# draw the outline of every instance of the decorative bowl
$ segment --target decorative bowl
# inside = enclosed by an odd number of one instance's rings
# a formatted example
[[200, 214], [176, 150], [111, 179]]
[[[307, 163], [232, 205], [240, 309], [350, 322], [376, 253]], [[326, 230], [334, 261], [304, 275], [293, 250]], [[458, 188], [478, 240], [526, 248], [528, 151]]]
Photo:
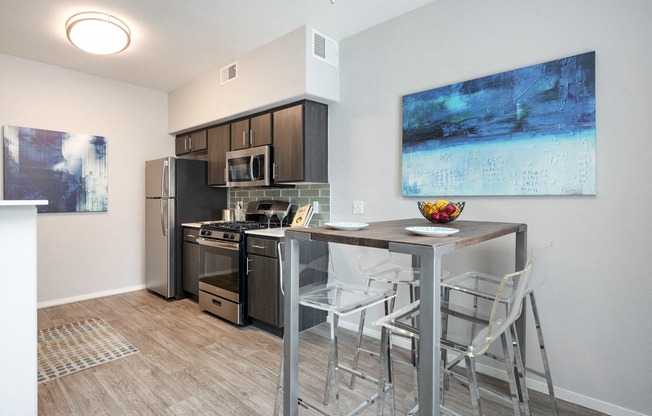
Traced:
[[459, 202], [453, 202], [441, 199], [435, 202], [423, 201], [418, 201], [417, 204], [420, 212], [426, 219], [433, 223], [440, 223], [438, 224], [447, 223], [453, 221], [459, 217], [463, 210], [465, 205], [465, 201]]

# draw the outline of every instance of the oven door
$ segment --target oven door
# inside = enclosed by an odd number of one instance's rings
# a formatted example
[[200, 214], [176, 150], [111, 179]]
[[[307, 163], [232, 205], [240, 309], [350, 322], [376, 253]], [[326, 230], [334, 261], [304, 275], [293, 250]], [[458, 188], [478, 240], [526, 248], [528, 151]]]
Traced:
[[241, 303], [241, 281], [240, 277], [241, 255], [241, 245], [237, 243], [213, 240], [199, 237], [198, 242], [200, 246], [200, 253], [199, 288], [212, 294], [236, 303]]

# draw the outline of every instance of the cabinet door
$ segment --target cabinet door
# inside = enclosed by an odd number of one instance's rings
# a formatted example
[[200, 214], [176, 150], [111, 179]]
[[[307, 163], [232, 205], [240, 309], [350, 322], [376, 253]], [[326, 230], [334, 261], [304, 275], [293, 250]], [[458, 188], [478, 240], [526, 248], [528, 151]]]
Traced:
[[248, 294], [248, 301], [247, 312], [250, 317], [278, 327], [282, 325], [279, 315], [279, 295], [278, 284], [279, 286], [277, 259], [255, 255], [249, 255]]
[[271, 112], [250, 118], [250, 143], [251, 147], [259, 146], [264, 145], [268, 145], [272, 143], [271, 124]]
[[189, 141], [189, 135], [180, 135], [182, 136], [177, 136], [175, 140], [175, 154], [178, 155], [185, 154], [190, 152]]
[[250, 147], [249, 142], [249, 118], [244, 120], [238, 121], [231, 123], [231, 150], [236, 150]]
[[207, 150], [207, 130], [200, 130], [202, 131], [195, 132], [190, 134], [190, 150], [194, 152], [197, 151]]
[[230, 124], [226, 124], [213, 128], [209, 129], [207, 134], [208, 138], [208, 184], [214, 186], [225, 185], [226, 183], [225, 171], [226, 167], [226, 154], [229, 150], [230, 142]]
[[200, 260], [199, 249], [199, 245], [195, 243], [183, 242], [183, 256], [182, 267], [183, 271], [182, 276], [182, 286], [183, 290], [194, 295], [198, 295], [199, 264]]
[[304, 159], [303, 136], [303, 105], [297, 105], [297, 106], [286, 108], [273, 113], [274, 149], [274, 162], [276, 170], [275, 182], [300, 181], [304, 180]]

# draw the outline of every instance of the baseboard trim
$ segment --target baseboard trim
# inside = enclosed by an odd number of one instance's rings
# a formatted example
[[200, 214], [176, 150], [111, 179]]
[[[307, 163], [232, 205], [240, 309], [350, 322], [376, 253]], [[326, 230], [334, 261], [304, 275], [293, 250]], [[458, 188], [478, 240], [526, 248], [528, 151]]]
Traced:
[[[625, 408], [561, 388], [555, 387], [555, 395], [559, 399], [613, 416], [647, 416], [649, 415]], [[503, 380], [507, 380], [506, 371], [479, 363], [478, 362], [477, 371], [483, 374]], [[540, 379], [536, 376], [527, 376], [527, 382], [528, 388], [548, 395], [547, 385], [545, 380]], [[338, 326], [356, 332], [358, 331], [358, 324], [342, 320], [340, 320]], [[364, 334], [375, 339], [380, 339], [380, 330], [376, 330], [372, 328], [365, 327]], [[408, 349], [412, 347], [407, 339], [398, 337], [393, 344]], [[553, 383], [554, 381], [554, 370], [553, 372]], [[328, 320], [330, 323], [330, 314]]]
[[146, 289], [145, 283], [141, 285], [138, 285], [111, 290], [98, 292], [72, 297], [64, 298], [41, 302], [37, 304], [37, 309], [71, 303], [86, 300], [103, 297], [124, 293], [145, 289]]

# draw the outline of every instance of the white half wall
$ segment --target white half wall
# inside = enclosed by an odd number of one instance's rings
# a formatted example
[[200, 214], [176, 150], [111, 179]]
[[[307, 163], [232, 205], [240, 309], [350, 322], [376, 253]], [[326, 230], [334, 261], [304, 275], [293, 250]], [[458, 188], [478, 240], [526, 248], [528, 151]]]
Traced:
[[36, 302], [36, 265], [37, 213], [34, 205], [0, 201], [0, 259], [3, 291], [0, 295], [0, 325], [5, 334], [0, 345], [0, 365], [3, 370], [3, 377], [0, 377], [0, 403], [3, 413], [20, 416], [36, 415], [38, 410], [37, 399], [37, 325]]
[[130, 287], [144, 286], [144, 161], [174, 154], [174, 140], [167, 132], [167, 97], [165, 93], [0, 54], [0, 125], [12, 125], [103, 136], [107, 138], [109, 206], [107, 212], [85, 213], [54, 213], [38, 215], [38, 303], [67, 298], [75, 298]]
[[[623, 3], [604, 0], [499, 1], [441, 0], [341, 41], [341, 101], [330, 105], [329, 150], [332, 220], [366, 221], [420, 217], [415, 203], [419, 198], [403, 198], [401, 191], [401, 99], [403, 95], [590, 51], [596, 51], [597, 149], [597, 196], [522, 197], [466, 197], [466, 207], [460, 219], [520, 222], [529, 224], [529, 244], [533, 247], [554, 241], [549, 277], [537, 294], [555, 383], [561, 397], [615, 415], [651, 414], [652, 356], [648, 352], [652, 343], [652, 279], [648, 276], [652, 228], [647, 209], [652, 203], [652, 171], [650, 167], [652, 119], [652, 24], [652, 1], [634, 0]], [[468, 250], [465, 258], [491, 272], [510, 266], [512, 239], [496, 246]], [[352, 215], [352, 200], [364, 201], [365, 215]], [[534, 363], [539, 363], [533, 341], [526, 352]], [[351, 269], [356, 268], [354, 253], [346, 253]], [[451, 260], [445, 267], [462, 267], [461, 262]], [[500, 265], [481, 261], [502, 258]]]

